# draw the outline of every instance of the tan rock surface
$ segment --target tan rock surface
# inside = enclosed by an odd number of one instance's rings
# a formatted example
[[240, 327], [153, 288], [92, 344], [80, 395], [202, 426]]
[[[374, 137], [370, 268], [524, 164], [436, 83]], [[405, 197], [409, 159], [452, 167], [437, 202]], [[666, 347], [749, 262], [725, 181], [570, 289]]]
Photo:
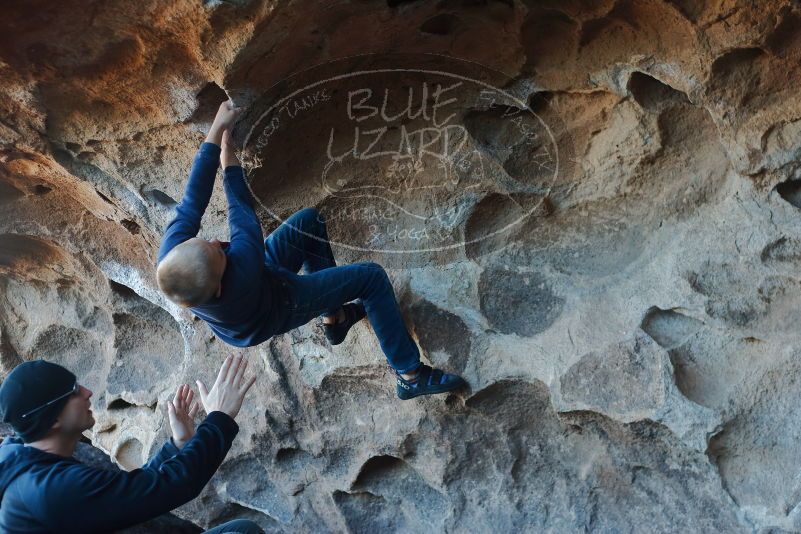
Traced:
[[[5, 374], [22, 360], [43, 356], [72, 368], [94, 392], [98, 423], [89, 438], [126, 468], [140, 464], [167, 435], [166, 402], [179, 383], [211, 378], [226, 353], [243, 351], [259, 378], [240, 416], [240, 433], [226, 462], [201, 497], [176, 513], [204, 526], [235, 516], [253, 517], [270, 531], [436, 532], [585, 531], [801, 531], [801, 423], [799, 418], [801, 267], [801, 6], [797, 2], [728, 0], [480, 1], [210, 1], [12, 2], [4, 6], [0, 37], [0, 371]], [[163, 299], [154, 280], [157, 246], [216, 107], [228, 95], [247, 110], [236, 132], [266, 232], [300, 207], [313, 206], [325, 214], [338, 261], [371, 260], [387, 265], [408, 324], [428, 361], [464, 375], [473, 388], [463, 395], [400, 402], [368, 322], [355, 327], [345, 344], [331, 348], [313, 322], [252, 349], [228, 348], [200, 321]], [[405, 97], [432, 112], [436, 84], [455, 83], [446, 127], [430, 116], [404, 116]], [[375, 90], [363, 105], [380, 106], [381, 88], [392, 89], [388, 115], [349, 114], [346, 95], [368, 87]], [[218, 184], [200, 236], [227, 238], [225, 199]], [[397, 147], [404, 139], [431, 152], [416, 159]], [[369, 158], [365, 147], [386, 127], [372, 148], [388, 154]]]

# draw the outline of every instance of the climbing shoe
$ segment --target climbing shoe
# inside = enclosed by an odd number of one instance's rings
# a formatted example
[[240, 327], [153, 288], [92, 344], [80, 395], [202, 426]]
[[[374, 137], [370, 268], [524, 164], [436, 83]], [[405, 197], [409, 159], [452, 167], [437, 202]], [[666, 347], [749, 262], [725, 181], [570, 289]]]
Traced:
[[416, 375], [410, 379], [404, 379], [401, 374], [396, 372], [397, 384], [396, 388], [398, 397], [402, 400], [407, 400], [418, 396], [443, 393], [459, 389], [467, 384], [459, 375], [446, 374], [442, 370], [434, 368], [424, 364], [421, 364]]
[[337, 345], [343, 342], [350, 328], [357, 322], [366, 316], [366, 313], [362, 302], [352, 302], [343, 305], [342, 308], [344, 312], [344, 320], [334, 324], [327, 324], [323, 323], [323, 327], [325, 335], [331, 345]]

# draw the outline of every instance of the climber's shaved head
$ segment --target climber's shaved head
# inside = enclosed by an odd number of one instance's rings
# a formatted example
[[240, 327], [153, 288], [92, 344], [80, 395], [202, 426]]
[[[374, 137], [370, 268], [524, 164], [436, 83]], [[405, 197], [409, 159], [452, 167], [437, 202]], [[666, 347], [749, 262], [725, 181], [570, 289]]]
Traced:
[[215, 240], [210, 242], [200, 238], [192, 238], [174, 247], [159, 264], [157, 270], [157, 281], [162, 292], [172, 301], [184, 307], [189, 307], [201, 305], [215, 296], [219, 296], [221, 291], [221, 281], [227, 262], [226, 256], [219, 241]]

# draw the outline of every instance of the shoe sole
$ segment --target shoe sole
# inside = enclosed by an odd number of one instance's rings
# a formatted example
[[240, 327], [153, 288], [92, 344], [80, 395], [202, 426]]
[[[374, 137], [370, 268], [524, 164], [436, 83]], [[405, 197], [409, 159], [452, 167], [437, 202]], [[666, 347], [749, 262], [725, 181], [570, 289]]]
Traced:
[[401, 400], [409, 400], [420, 396], [441, 394], [458, 390], [466, 386], [465, 381], [454, 386], [432, 386], [423, 391], [415, 393], [411, 393], [407, 390], [400, 387], [396, 389], [397, 395]]

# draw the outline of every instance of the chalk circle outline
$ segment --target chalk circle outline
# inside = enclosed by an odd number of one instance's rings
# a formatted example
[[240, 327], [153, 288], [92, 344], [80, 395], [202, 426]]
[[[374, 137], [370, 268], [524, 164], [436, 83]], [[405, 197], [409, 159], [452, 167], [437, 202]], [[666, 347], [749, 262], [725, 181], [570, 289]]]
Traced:
[[[278, 100], [256, 119], [247, 134], [241, 150], [244, 152], [258, 125], [275, 110], [280, 108], [297, 95], [317, 86], [337, 80], [372, 74], [387, 73], [411, 73], [444, 76], [475, 84], [499, 93], [517, 105], [521, 111], [526, 111], [538, 121], [547, 133], [553, 147], [555, 165], [550, 184], [545, 187], [545, 194], [530, 210], [516, 220], [493, 232], [468, 241], [463, 241], [445, 246], [405, 250], [367, 248], [329, 240], [329, 244], [360, 252], [371, 252], [385, 254], [409, 254], [439, 252], [451, 250], [480, 242], [505, 232], [518, 224], [532, 214], [541, 206], [550, 190], [553, 182], [558, 175], [560, 167], [558, 144], [548, 124], [523, 101], [509, 92], [481, 81], [457, 74], [438, 70], [399, 68], [384, 68], [354, 71], [327, 78], [307, 85]], [[402, 56], [411, 57], [411, 55], [384, 53], [380, 54], [360, 54], [338, 58], [330, 62], [320, 63], [294, 73], [280, 80], [263, 92], [267, 93], [281, 83], [317, 68], [356, 58], [361, 59], [369, 57]], [[488, 71], [510, 79], [515, 79], [502, 72], [474, 61], [431, 53], [416, 53], [415, 56], [428, 56], [475, 65]], [[263, 210], [282, 225], [285, 221], [265, 205], [259, 197], [255, 195], [250, 184], [250, 180], [245, 180], [252, 196]], [[302, 234], [322, 242], [323, 239], [299, 229], [295, 229]], [[247, 175], [251, 169], [260, 167], [244, 167]]]

